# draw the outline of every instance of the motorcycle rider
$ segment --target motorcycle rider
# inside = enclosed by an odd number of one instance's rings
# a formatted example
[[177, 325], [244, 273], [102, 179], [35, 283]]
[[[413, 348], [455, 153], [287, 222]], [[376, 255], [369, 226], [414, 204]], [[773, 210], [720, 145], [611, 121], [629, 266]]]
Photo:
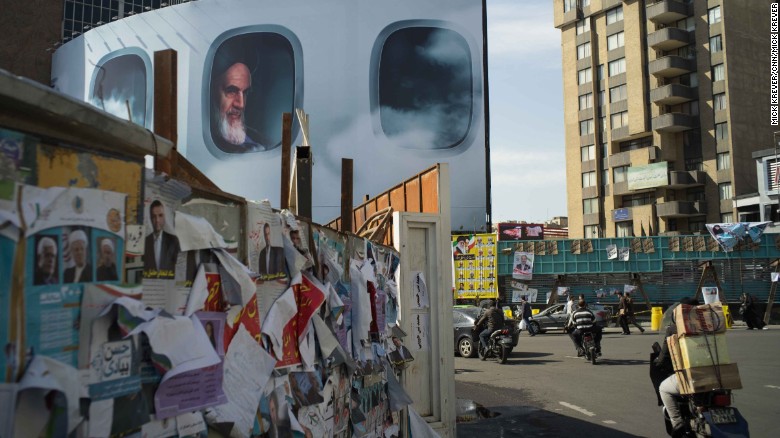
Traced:
[[[495, 331], [504, 327], [504, 314], [498, 307], [497, 301], [489, 300], [488, 310], [483, 313], [483, 314], [475, 324], [476, 327], [480, 327], [483, 323], [487, 322], [487, 327], [479, 335], [481, 345], [485, 352], [487, 352], [488, 340], [491, 334]], [[487, 355], [488, 354], [483, 354], [480, 360], [485, 360]]]
[[[680, 410], [675, 397], [680, 394], [676, 375], [674, 371], [671, 356], [666, 339], [667, 338], [677, 333], [677, 327], [674, 318], [670, 318], [670, 321], [666, 329], [664, 340], [661, 350], [657, 358], [653, 360], [654, 369], [652, 373], [661, 376], [662, 380], [657, 388], [659, 396], [669, 416], [673, 428], [672, 437], [684, 436], [684, 432], [685, 426], [682, 421]], [[685, 297], [680, 300], [680, 304], [699, 305], [699, 301], [696, 299]], [[670, 315], [676, 305], [668, 309], [666, 313]]]
[[583, 356], [584, 352], [582, 345], [582, 336], [584, 332], [592, 332], [596, 346], [596, 353], [600, 353], [601, 349], [602, 329], [599, 325], [595, 324], [595, 315], [588, 309], [584, 300], [580, 299], [578, 303], [578, 308], [571, 315], [566, 325], [566, 328], [576, 328], [568, 334], [577, 348], [578, 356]]

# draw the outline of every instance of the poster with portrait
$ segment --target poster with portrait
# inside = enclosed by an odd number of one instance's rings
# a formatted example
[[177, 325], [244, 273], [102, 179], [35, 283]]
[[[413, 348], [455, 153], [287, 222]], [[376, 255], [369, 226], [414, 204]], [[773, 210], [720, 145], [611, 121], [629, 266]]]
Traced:
[[725, 223], [705, 224], [711, 235], [718, 243], [724, 252], [731, 252], [741, 241], [751, 241], [755, 243], [760, 242], [760, 238], [767, 226], [770, 222], [743, 222], [739, 223]]
[[537, 240], [544, 240], [544, 224], [513, 223], [497, 223], [498, 233], [498, 241]]
[[27, 240], [25, 267], [26, 273], [24, 290], [26, 351], [51, 357], [76, 367], [79, 341], [78, 326], [79, 306], [85, 284], [98, 282], [117, 283], [123, 260], [124, 234], [125, 194], [92, 189], [64, 188], [43, 189], [31, 186], [23, 186], [21, 194], [21, 213], [27, 226], [26, 234]]
[[475, 235], [456, 235], [452, 237], [452, 246], [453, 256], [455, 299], [474, 298], [498, 298], [498, 289], [496, 280], [497, 272], [497, 240], [495, 234], [477, 234]]
[[529, 252], [523, 252], [517, 251], [514, 253], [513, 266], [513, 271], [512, 278], [520, 280], [532, 280], [534, 258], [534, 254]]
[[179, 240], [175, 230], [175, 213], [179, 208], [183, 200], [190, 195], [190, 188], [186, 184], [169, 178], [162, 174], [156, 174], [152, 171], [147, 170], [144, 189], [144, 218], [145, 230], [143, 259], [144, 273], [144, 302], [151, 307], [165, 307], [161, 299], [166, 287], [172, 287], [172, 284], [162, 284], [156, 280], [174, 280], [180, 248]]
[[711, 287], [702, 287], [702, 293], [704, 304], [712, 304], [720, 301], [719, 290], [715, 285]]
[[267, 201], [259, 202], [247, 202], [247, 243], [248, 265], [250, 269], [258, 274], [265, 280], [273, 280], [287, 277], [286, 264], [285, 260], [281, 216], [275, 212]]

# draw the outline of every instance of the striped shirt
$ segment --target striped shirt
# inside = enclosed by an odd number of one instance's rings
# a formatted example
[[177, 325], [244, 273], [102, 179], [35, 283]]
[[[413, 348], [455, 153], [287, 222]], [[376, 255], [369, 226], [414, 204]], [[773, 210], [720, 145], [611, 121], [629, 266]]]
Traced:
[[571, 316], [569, 325], [574, 325], [578, 329], [587, 329], [592, 328], [595, 320], [595, 316], [591, 311], [586, 308], [578, 308]]

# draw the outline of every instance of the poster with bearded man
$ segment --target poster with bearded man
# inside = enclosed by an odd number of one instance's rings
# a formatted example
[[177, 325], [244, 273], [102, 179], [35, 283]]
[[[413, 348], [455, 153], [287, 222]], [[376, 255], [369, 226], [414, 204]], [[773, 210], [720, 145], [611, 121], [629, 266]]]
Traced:
[[295, 67], [294, 52], [288, 39], [274, 32], [252, 32], [227, 38], [216, 50], [210, 73], [210, 89], [209, 122], [210, 132], [206, 133], [207, 146], [212, 141], [218, 156], [226, 154], [241, 154], [271, 150], [279, 146], [281, 138], [281, 115], [285, 112], [293, 112], [293, 101], [295, 89]]

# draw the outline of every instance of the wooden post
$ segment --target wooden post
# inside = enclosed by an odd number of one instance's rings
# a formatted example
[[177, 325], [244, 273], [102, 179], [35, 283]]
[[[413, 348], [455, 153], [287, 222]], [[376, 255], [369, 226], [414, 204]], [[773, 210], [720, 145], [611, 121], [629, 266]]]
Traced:
[[298, 146], [296, 149], [296, 173], [297, 179], [296, 183], [297, 189], [297, 216], [304, 217], [310, 219], [312, 218], [312, 170], [311, 147], [307, 146]]
[[353, 159], [343, 158], [342, 159], [341, 192], [341, 232], [353, 232]]
[[290, 194], [291, 166], [290, 158], [291, 154], [292, 132], [292, 113], [283, 113], [281, 164], [281, 178], [280, 209], [289, 209]]
[[641, 276], [638, 274], [632, 274], [632, 279], [631, 284], [638, 287], [637, 288], [643, 296], [646, 303], [647, 309], [650, 312], [652, 308], [652, 305], [650, 301], [648, 296], [644, 290], [641, 279]]
[[177, 51], [170, 49], [154, 52], [154, 133], [168, 139], [173, 143], [174, 147], [167, 158], [154, 157], [155, 163], [155, 170], [161, 171], [173, 176], [173, 172], [176, 168], [176, 158], [178, 153], [176, 149], [177, 139]]
[[704, 267], [704, 270], [702, 271], [702, 275], [698, 283], [696, 293], [694, 298], [698, 300], [702, 297], [702, 290], [703, 284], [707, 275], [710, 274], [713, 278], [717, 287], [718, 287], [719, 298], [722, 303], [726, 303], [725, 296], [720, 282], [718, 278], [716, 268], [712, 265], [712, 261], [707, 261], [700, 264], [699, 267]]
[[[770, 283], [772, 284], [768, 298], [764, 317], [763, 319], [765, 324], [769, 324], [772, 308], [776, 293], [777, 286], [777, 282], [773, 281]], [[774, 273], [780, 272], [780, 260], [776, 260], [769, 265], [774, 267]]]

